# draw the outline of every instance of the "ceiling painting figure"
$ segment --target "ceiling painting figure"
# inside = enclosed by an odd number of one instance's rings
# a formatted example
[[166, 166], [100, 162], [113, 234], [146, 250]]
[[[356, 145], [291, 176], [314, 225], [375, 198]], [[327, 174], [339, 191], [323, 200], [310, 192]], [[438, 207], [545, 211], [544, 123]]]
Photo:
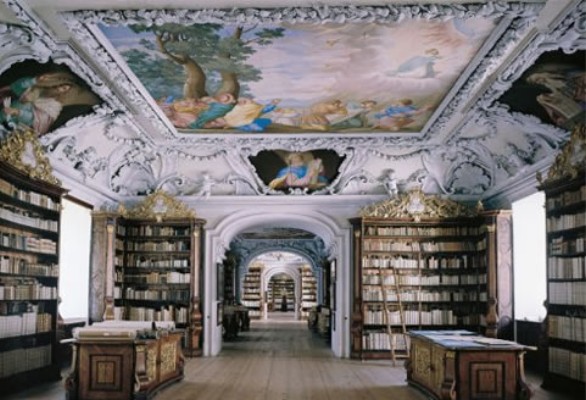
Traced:
[[572, 54], [567, 54], [559, 50], [542, 54], [532, 66], [528, 68], [506, 93], [499, 100], [509, 106], [510, 110], [536, 116], [544, 122], [571, 130], [576, 123], [583, 122], [586, 117], [586, 51], [580, 50]]
[[323, 150], [305, 151], [301, 152], [280, 150], [264, 150], [249, 159], [256, 169], [257, 174], [270, 190], [288, 193], [292, 191], [299, 190], [311, 193], [327, 187], [338, 175], [340, 166], [344, 158], [339, 156], [334, 150]]
[[27, 61], [14, 65], [0, 77], [0, 137], [5, 136], [12, 131], [19, 130], [32, 130], [40, 137], [58, 128], [71, 119], [92, 112], [94, 107], [102, 102], [87, 86], [84, 82], [66, 67], [49, 63], [41, 64], [34, 61]]
[[447, 94], [477, 53], [498, 22], [493, 18], [475, 17], [442, 21], [411, 20], [389, 23], [336, 23], [315, 24], [309, 23], [244, 26], [205, 23], [188, 25], [169, 23], [157, 25], [99, 26], [105, 36], [119, 53], [170, 122], [179, 132], [191, 134], [232, 132], [255, 133], [343, 132], [357, 133], [396, 132], [419, 133], [431, 118]]

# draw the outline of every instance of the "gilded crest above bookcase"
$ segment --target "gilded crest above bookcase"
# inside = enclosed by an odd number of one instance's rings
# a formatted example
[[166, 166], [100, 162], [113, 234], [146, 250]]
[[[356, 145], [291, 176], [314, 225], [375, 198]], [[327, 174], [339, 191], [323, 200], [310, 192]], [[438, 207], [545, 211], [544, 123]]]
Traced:
[[130, 208], [120, 205], [119, 210], [120, 214], [127, 218], [154, 219], [158, 221], [170, 218], [196, 218], [195, 210], [189, 208], [183, 203], [167, 193], [161, 190], [157, 190], [145, 198], [144, 200]]
[[61, 182], [53, 176], [53, 169], [35, 133], [30, 130], [23, 130], [13, 132], [0, 142], [0, 159], [20, 170], [30, 177], [36, 179], [60, 186]]

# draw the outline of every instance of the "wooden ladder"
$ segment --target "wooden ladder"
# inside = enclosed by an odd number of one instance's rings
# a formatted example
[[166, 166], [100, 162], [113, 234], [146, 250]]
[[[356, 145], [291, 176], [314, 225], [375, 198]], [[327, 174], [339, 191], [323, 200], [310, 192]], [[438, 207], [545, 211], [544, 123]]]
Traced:
[[[395, 292], [397, 301], [387, 302], [387, 288], [385, 282], [384, 268], [380, 268], [379, 273], [382, 293], [384, 312], [383, 316], [386, 327], [393, 366], [396, 366], [396, 362], [397, 358], [409, 358], [409, 350], [408, 336], [405, 321], [399, 283], [395, 268], [391, 267], [390, 269], [392, 273], [388, 276], [391, 276], [394, 283], [394, 289], [390, 290]], [[390, 322], [389, 313], [389, 306], [394, 306], [398, 309], [401, 328], [400, 333], [394, 332]], [[404, 354], [397, 354], [396, 349], [398, 336], [403, 339], [406, 350]]]

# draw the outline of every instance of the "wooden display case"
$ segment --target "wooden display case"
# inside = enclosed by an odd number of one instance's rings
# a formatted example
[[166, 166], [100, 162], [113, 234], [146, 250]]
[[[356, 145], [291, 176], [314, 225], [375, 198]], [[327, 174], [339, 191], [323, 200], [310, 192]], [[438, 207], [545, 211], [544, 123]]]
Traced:
[[469, 331], [410, 331], [411, 347], [410, 358], [406, 365], [408, 383], [422, 390], [434, 398], [444, 400], [508, 400], [529, 399], [532, 393], [525, 381], [524, 372], [524, 355], [526, 347], [510, 341], [485, 337]]

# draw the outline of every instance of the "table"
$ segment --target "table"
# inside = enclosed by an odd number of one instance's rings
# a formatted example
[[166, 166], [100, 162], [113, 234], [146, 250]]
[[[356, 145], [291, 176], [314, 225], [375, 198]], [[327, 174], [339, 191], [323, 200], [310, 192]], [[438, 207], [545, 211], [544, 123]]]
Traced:
[[484, 337], [476, 333], [462, 330], [440, 331], [421, 331], [409, 331], [410, 342], [410, 355], [406, 364], [408, 384], [418, 388], [437, 399], [446, 400], [500, 400], [529, 399], [532, 393], [525, 381], [523, 355], [529, 348], [514, 342], [498, 339]]

